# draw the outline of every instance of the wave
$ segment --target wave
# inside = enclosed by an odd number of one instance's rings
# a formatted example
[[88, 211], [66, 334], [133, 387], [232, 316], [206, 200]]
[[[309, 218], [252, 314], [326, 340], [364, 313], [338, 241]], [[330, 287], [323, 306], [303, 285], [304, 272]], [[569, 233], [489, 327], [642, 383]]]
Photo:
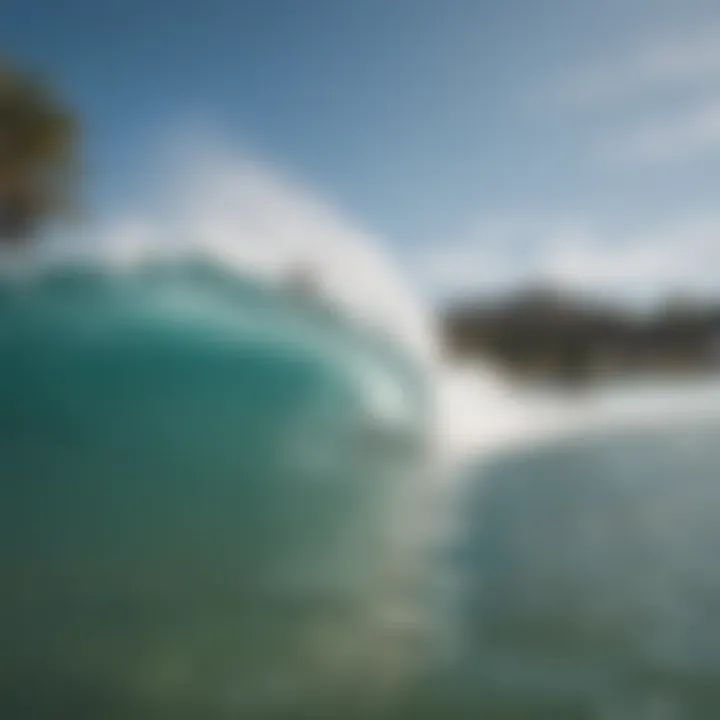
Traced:
[[202, 157], [166, 209], [95, 226], [80, 238], [65, 239], [3, 261], [0, 277], [0, 462], [1, 661], [14, 691], [5, 708], [8, 716], [80, 716], [91, 697], [97, 705], [91, 716], [117, 715], [179, 718], [284, 717], [290, 708], [317, 717], [376, 716], [407, 681], [417, 678], [442, 653], [449, 592], [437, 560], [438, 546], [452, 528], [460, 464], [491, 457], [499, 451], [599, 424], [659, 415], [648, 399], [608, 395], [575, 402], [517, 391], [486, 367], [456, 367], [442, 361], [431, 317], [374, 240], [262, 167], [211, 153]]

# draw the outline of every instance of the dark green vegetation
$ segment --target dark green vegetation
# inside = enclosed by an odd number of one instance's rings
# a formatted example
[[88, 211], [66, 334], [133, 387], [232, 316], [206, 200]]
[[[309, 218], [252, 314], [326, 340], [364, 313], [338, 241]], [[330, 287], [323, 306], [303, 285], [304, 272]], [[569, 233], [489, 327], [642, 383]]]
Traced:
[[67, 212], [72, 207], [75, 184], [78, 128], [75, 118], [46, 85], [32, 76], [23, 73], [6, 64], [0, 64], [0, 242], [17, 244], [27, 240], [44, 222]]
[[521, 293], [498, 302], [477, 302], [454, 306], [445, 313], [443, 325], [446, 342], [454, 354], [464, 357], [490, 358], [518, 378], [532, 378], [565, 382], [581, 382], [608, 375], [629, 375], [641, 373], [698, 373], [716, 369], [720, 364], [720, 307], [675, 299], [649, 314], [641, 315], [618, 306], [605, 306], [549, 291], [540, 290]]

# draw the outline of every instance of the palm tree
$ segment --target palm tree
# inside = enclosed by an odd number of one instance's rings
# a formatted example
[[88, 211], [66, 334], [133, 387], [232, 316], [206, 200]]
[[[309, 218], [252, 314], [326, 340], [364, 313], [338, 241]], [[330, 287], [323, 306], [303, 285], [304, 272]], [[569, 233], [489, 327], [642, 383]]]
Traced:
[[0, 65], [0, 244], [20, 244], [28, 240], [43, 222], [66, 211], [70, 206], [73, 194], [77, 126], [74, 118], [43, 83], [6, 65]]

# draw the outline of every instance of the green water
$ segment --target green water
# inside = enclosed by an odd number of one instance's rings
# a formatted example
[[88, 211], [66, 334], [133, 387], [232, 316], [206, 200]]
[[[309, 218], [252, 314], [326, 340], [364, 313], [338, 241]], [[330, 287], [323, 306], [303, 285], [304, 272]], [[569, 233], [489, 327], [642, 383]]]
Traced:
[[[0, 716], [5, 720], [45, 718], [225, 718], [335, 715], [339, 706], [363, 716], [389, 705], [400, 682], [420, 660], [415, 651], [423, 642], [426, 577], [415, 535], [397, 528], [414, 525], [406, 498], [424, 470], [425, 409], [421, 382], [409, 363], [364, 331], [354, 330], [325, 311], [200, 264], [151, 267], [124, 275], [58, 270], [27, 278], [6, 278], [0, 285], [0, 436]], [[379, 377], [396, 392], [392, 413], [372, 399]]]
[[[95, 269], [49, 271], [0, 279], [0, 720], [454, 720], [714, 720], [720, 708], [720, 423], [681, 418], [647, 427], [605, 429], [494, 458], [470, 470], [462, 483], [431, 484], [428, 450], [429, 397], [426, 381], [411, 360], [373, 332], [352, 326], [315, 301], [260, 287], [211, 265], [183, 262], [112, 274]], [[434, 528], [450, 507], [452, 537], [437, 537]]]
[[582, 720], [703, 720], [720, 717], [720, 422], [707, 420], [668, 422], [654, 426], [616, 429], [502, 457], [476, 473], [461, 500], [458, 522], [464, 530], [451, 561], [461, 582], [457, 614], [459, 646], [455, 660], [438, 673], [431, 690], [419, 694], [413, 717]]

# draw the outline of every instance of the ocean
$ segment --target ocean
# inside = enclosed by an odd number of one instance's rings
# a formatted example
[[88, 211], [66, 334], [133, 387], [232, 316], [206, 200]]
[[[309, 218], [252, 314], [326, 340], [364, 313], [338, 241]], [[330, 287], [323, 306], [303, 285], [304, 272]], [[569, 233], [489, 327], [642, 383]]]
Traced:
[[[118, 272], [87, 265], [2, 276], [0, 291], [0, 717], [6, 720], [169, 720], [469, 718], [536, 719], [711, 718], [720, 715], [720, 638], [715, 621], [720, 605], [720, 455], [717, 384], [675, 388], [660, 404], [648, 401], [654, 394], [628, 387], [568, 406], [550, 397], [519, 397], [491, 378], [485, 384], [447, 370], [448, 384], [402, 345], [313, 298], [256, 282], [213, 262], [164, 261]], [[444, 385], [452, 386], [452, 402], [440, 413]]]
[[720, 635], [715, 619], [720, 611], [720, 421], [705, 417], [608, 428], [505, 453], [470, 473], [458, 504], [459, 537], [447, 562], [453, 565], [458, 584], [456, 614], [458, 644], [454, 659], [447, 664], [433, 688], [414, 708], [413, 717], [622, 720], [720, 717]]
[[47, 270], [31, 276], [7, 276], [0, 287], [0, 553], [0, 716], [4, 718], [177, 718], [274, 717], [289, 712], [337, 712], [338, 706], [380, 705], [415, 664], [414, 646], [423, 642], [426, 572], [419, 559], [420, 534], [408, 517], [427, 469], [427, 398], [413, 365], [384, 341], [302, 300], [237, 277], [214, 264], [181, 262], [148, 266], [123, 274], [92, 268]]

